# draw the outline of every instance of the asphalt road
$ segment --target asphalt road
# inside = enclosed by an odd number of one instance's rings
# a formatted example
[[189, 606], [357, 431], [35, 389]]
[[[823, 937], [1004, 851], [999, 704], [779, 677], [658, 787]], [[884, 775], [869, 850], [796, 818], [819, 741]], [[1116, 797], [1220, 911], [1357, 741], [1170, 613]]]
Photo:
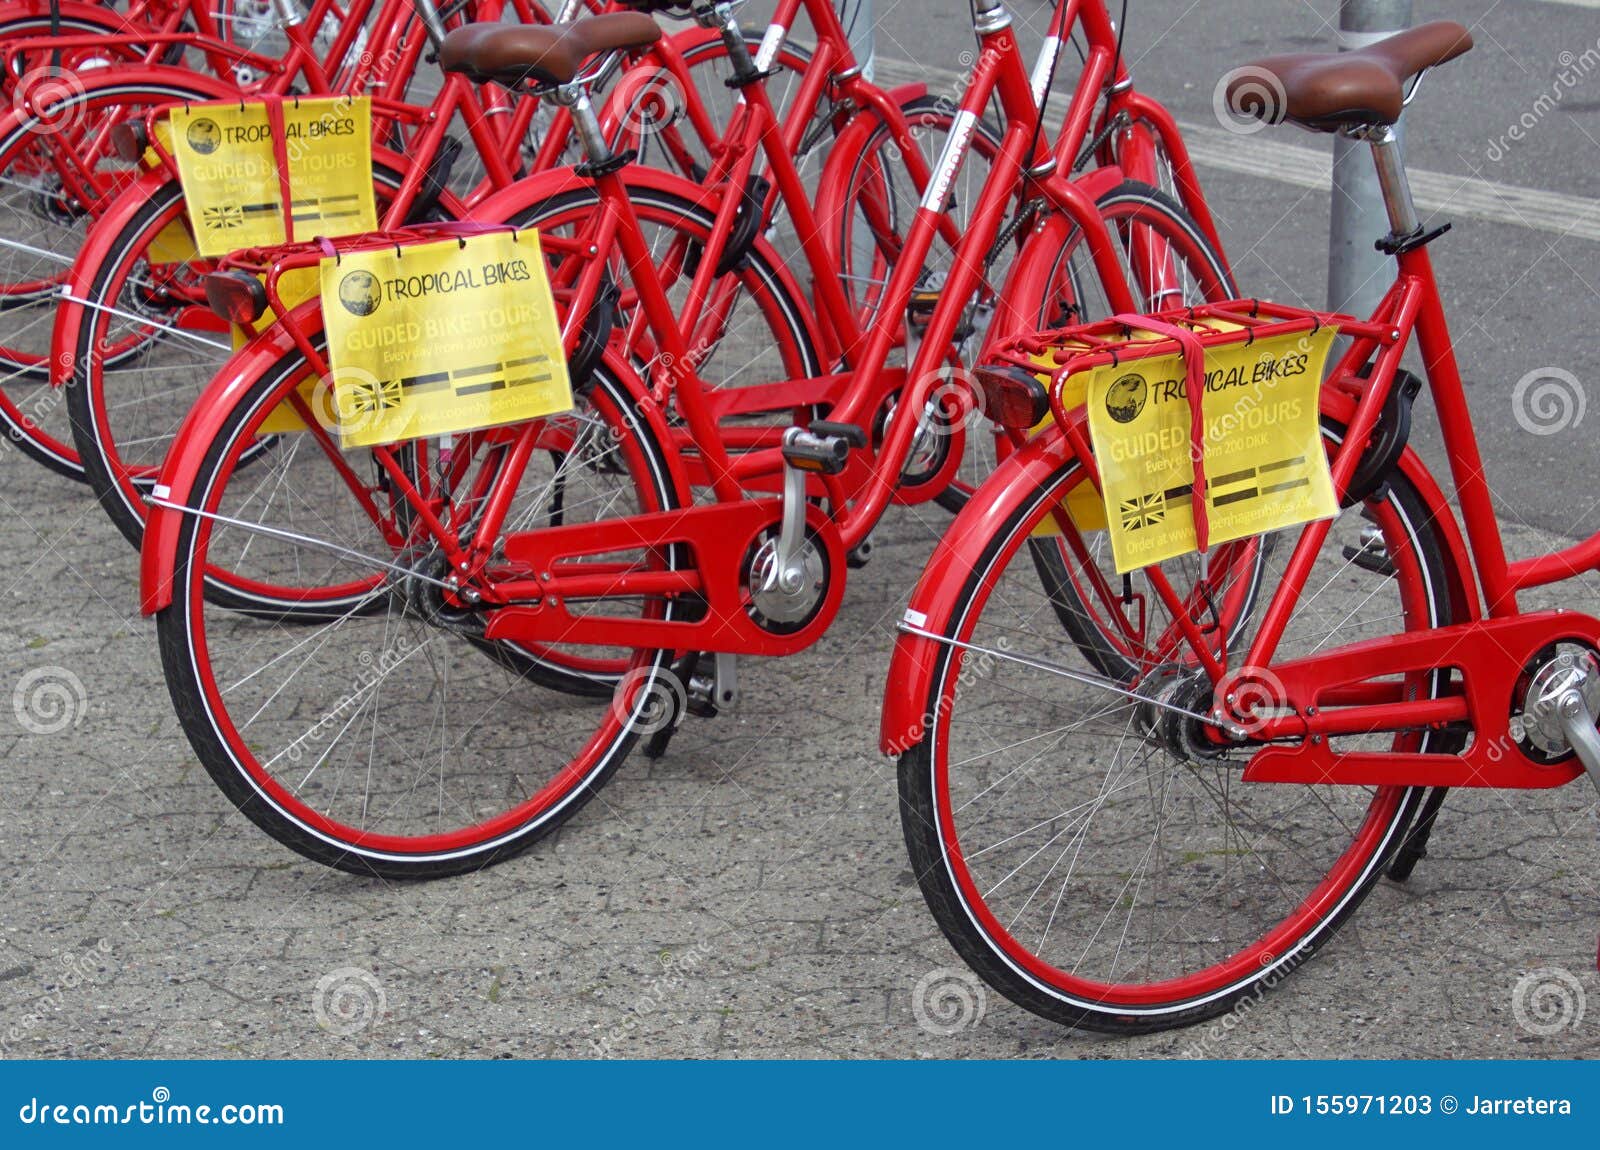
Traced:
[[[0, 590], [14, 707], [0, 710], [0, 1052], [9, 1057], [734, 1057], [757, 1056], [967, 1057], [1593, 1057], [1600, 1048], [1595, 962], [1600, 863], [1593, 793], [1584, 784], [1529, 796], [1457, 792], [1446, 807], [1430, 854], [1407, 885], [1384, 882], [1321, 956], [1223, 1027], [1118, 1041], [1064, 1033], [972, 983], [930, 919], [908, 867], [895, 806], [893, 770], [873, 746], [894, 619], [945, 518], [935, 511], [891, 516], [834, 632], [813, 650], [782, 662], [748, 662], [737, 714], [688, 724], [659, 762], [636, 756], [582, 816], [523, 858], [475, 876], [418, 887], [363, 881], [302, 862], [236, 815], [194, 760], [168, 706], [150, 626], [136, 613], [136, 557], [84, 494], [10, 451], [1, 456]], [[1525, 554], [1589, 527], [1596, 503], [1591, 411], [1554, 434], [1512, 403], [1516, 383], [1532, 369], [1558, 367], [1579, 381], [1572, 408], [1600, 382], [1593, 242], [1537, 226], [1468, 218], [1435, 247], [1512, 549]], [[1410, 118], [1411, 155], [1419, 169], [1595, 199], [1600, 69], [1587, 77], [1496, 163], [1484, 151], [1600, 34], [1594, 9], [1508, 0], [1498, 5], [1418, 4], [1418, 19], [1449, 15], [1473, 25], [1480, 49], [1431, 80]], [[1330, 5], [1132, 2], [1128, 38], [1138, 79], [1190, 124], [1216, 131], [1210, 96], [1218, 75], [1256, 53], [1327, 44]], [[1319, 303], [1325, 278], [1327, 196], [1286, 181], [1269, 166], [1252, 176], [1219, 165], [1201, 170], [1246, 290]], [[960, 4], [903, 2], [880, 9], [884, 57], [954, 71], [969, 40]], [[1595, 579], [1535, 601], [1593, 610]], [[1278, 128], [1287, 144], [1321, 148], [1321, 140]], [[1044, 6], [1021, 0], [1021, 16], [1038, 28]], [[954, 1014], [929, 1013], [941, 987]]]

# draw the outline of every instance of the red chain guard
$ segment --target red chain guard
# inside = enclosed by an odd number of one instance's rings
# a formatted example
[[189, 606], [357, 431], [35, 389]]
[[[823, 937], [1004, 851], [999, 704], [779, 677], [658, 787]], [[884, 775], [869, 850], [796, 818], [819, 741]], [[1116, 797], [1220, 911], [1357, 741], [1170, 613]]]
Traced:
[[[1574, 758], [1553, 764], [1541, 764], [1524, 755], [1508, 730], [1514, 690], [1522, 670], [1542, 648], [1564, 639], [1600, 648], [1600, 620], [1579, 613], [1554, 611], [1472, 622], [1352, 644], [1323, 654], [1269, 666], [1268, 672], [1282, 687], [1285, 699], [1306, 722], [1307, 737], [1297, 746], [1275, 745], [1262, 748], [1251, 759], [1242, 777], [1249, 782], [1537, 789], [1562, 785], [1584, 773]], [[1320, 720], [1332, 720], [1338, 709], [1306, 716], [1324, 692], [1373, 679], [1449, 667], [1458, 670], [1472, 734], [1469, 746], [1458, 755], [1393, 752], [1334, 752], [1326, 738], [1312, 742]]]
[[[779, 634], [760, 628], [747, 611], [741, 577], [747, 555], [763, 531], [777, 528], [781, 519], [780, 499], [748, 499], [511, 534], [503, 547], [507, 560], [534, 571], [551, 573], [545, 599], [536, 605], [502, 607], [490, 613], [484, 637], [492, 641], [618, 646], [782, 656], [805, 648], [824, 632], [837, 613], [846, 581], [845, 553], [836, 529], [814, 504], [807, 507], [807, 522], [826, 557], [828, 576], [821, 606], [812, 621], [793, 633]], [[690, 553], [687, 567], [698, 575], [698, 592], [708, 603], [703, 619], [691, 621], [640, 618], [635, 597], [630, 615], [614, 616], [601, 613], [604, 597], [584, 596], [578, 616], [570, 613], [562, 585], [562, 563], [645, 548], [663, 550], [674, 544], [686, 545]], [[619, 598], [630, 596], [626, 575], [619, 575], [612, 593]]]

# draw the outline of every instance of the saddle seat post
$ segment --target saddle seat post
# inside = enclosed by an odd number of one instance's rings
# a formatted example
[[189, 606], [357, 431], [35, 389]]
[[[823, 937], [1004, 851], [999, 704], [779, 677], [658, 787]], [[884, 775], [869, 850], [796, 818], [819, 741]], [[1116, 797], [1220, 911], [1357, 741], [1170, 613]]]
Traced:
[[581, 77], [571, 82], [548, 89], [547, 95], [550, 100], [568, 111], [587, 161], [586, 169], [597, 172], [610, 170], [618, 160], [602, 129], [599, 117], [591, 99], [588, 78]]
[[1376, 169], [1381, 193], [1391, 227], [1391, 241], [1401, 241], [1416, 235], [1421, 229], [1400, 148], [1398, 136], [1392, 125], [1380, 124], [1355, 130], [1354, 134], [1369, 144]]

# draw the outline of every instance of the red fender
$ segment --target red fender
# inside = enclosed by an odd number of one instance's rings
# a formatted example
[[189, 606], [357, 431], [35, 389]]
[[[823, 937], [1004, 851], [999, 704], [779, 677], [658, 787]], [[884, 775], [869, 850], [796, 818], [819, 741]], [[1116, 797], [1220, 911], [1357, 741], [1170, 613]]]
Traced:
[[[145, 173], [115, 198], [108, 209], [90, 227], [72, 268], [66, 288], [73, 297], [84, 298], [101, 266], [110, 256], [110, 246], [130, 221], [149, 201], [155, 191], [173, 179], [172, 175], [162, 168]], [[51, 383], [58, 387], [72, 377], [75, 370], [75, 353], [87, 308], [62, 300], [56, 308], [51, 347]]]
[[[489, 195], [469, 208], [468, 218], [487, 223], [502, 223], [526, 208], [550, 196], [578, 187], [593, 187], [593, 181], [570, 167], [561, 167], [529, 175]], [[668, 171], [632, 163], [622, 172], [622, 178], [630, 185], [668, 191], [691, 200], [713, 212], [719, 207], [720, 189], [715, 186], [702, 186]]]
[[[320, 300], [310, 300], [293, 310], [288, 317], [250, 341], [227, 361], [185, 416], [163, 463], [155, 491], [162, 500], [187, 507], [192, 494], [196, 474], [213, 443], [220, 436], [230, 413], [256, 381], [287, 355], [300, 353], [287, 325], [294, 325], [312, 340], [322, 331]], [[149, 511], [141, 548], [140, 577], [141, 612], [148, 615], [166, 608], [172, 601], [172, 583], [183, 513], [155, 505]], [[648, 390], [627, 363], [608, 350], [603, 359], [610, 375], [622, 382], [635, 401], [637, 414], [646, 421], [666, 451], [673, 486], [686, 506], [692, 501], [691, 485], [680, 454], [671, 447], [672, 435], [659, 407], [648, 398]]]
[[[117, 35], [135, 33], [143, 29], [119, 12], [104, 5], [73, 0], [63, 0], [58, 5], [60, 27], [66, 35], [103, 33]], [[52, 23], [52, 6], [49, 0], [12, 0], [0, 6], [0, 39], [15, 40], [49, 35]], [[22, 30], [35, 23], [39, 24], [41, 31]]]
[[[903, 615], [903, 621], [939, 634], [957, 606], [960, 594], [987, 545], [1018, 505], [1037, 491], [1047, 478], [1072, 457], [1072, 450], [1060, 428], [1051, 425], [1005, 459], [983, 483], [946, 530], [925, 567]], [[900, 632], [891, 659], [880, 726], [880, 750], [893, 758], [925, 737], [930, 719], [924, 713], [940, 643]]]
[[[208, 74], [174, 66], [141, 64], [137, 67], [112, 67], [75, 74], [76, 82], [71, 89], [51, 84], [45, 90], [54, 95], [92, 95], [104, 89], [120, 87], [148, 88], [157, 86], [172, 91], [172, 102], [239, 99], [239, 88]], [[30, 112], [31, 99], [22, 92], [0, 120], [0, 139], [8, 145], [18, 131], [26, 131], [36, 119]]]
[[[947, 528], [925, 568], [902, 618], [907, 622], [929, 632], [943, 635], [959, 605], [965, 584], [982, 559], [991, 540], [1023, 503], [1034, 496], [1048, 479], [1074, 456], [1064, 431], [1052, 424], [1001, 463]], [[931, 720], [927, 704], [941, 643], [901, 632], [897, 637], [889, 669], [880, 726], [880, 751], [895, 757], [926, 737]], [[1444, 536], [1444, 544], [1453, 554], [1468, 555], [1463, 537], [1441, 489], [1418, 455], [1407, 447], [1397, 466], [1429, 505], [1440, 509], [1433, 522]], [[1459, 572], [1452, 586], [1458, 623], [1479, 617], [1478, 595], [1470, 568]], [[1347, 424], [1354, 408], [1353, 397], [1324, 388], [1319, 406], [1322, 413]]]
[[[870, 136], [882, 123], [882, 115], [870, 109], [864, 109], [853, 116], [839, 134], [830, 150], [819, 180], [814, 210], [825, 237], [831, 236], [836, 229], [830, 226], [830, 222], [840, 219], [843, 211], [847, 180], [841, 166], [855, 161], [863, 152]], [[910, 100], [927, 95], [927, 84], [914, 83], [898, 86], [886, 92], [889, 101], [899, 108]]]

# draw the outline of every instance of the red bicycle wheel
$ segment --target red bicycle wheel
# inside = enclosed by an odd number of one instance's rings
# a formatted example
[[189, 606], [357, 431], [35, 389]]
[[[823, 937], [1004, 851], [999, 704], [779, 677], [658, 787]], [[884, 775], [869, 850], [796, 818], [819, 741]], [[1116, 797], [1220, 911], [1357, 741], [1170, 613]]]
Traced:
[[[1076, 646], [1037, 622], [1055, 609], [1029, 555], [1032, 530], [1085, 477], [1066, 452], [1047, 481], [1006, 508], [972, 506], [951, 530], [999, 519], [939, 633], [936, 670], [925, 703], [932, 729], [900, 759], [903, 828], [923, 893], [949, 940], [981, 976], [1028, 1010], [1069, 1025], [1126, 1033], [1188, 1024], [1224, 1012], [1243, 995], [1274, 985], [1304, 961], [1359, 904], [1398, 845], [1421, 796], [1421, 789], [1294, 786], [1240, 782], [1250, 746], [1224, 752], [1200, 737], [1189, 716], [1211, 709], [1211, 688], [1173, 653], [1172, 661], [1131, 684], [1132, 696], [1084, 681], [1095, 669]], [[1399, 474], [1377, 497], [1340, 515], [1308, 578], [1278, 655], [1286, 659], [1327, 646], [1454, 622], [1450, 591], [1460, 558], [1449, 553], [1434, 518], [1446, 514]], [[1351, 748], [1423, 750], [1437, 734], [1350, 736]], [[1447, 690], [1448, 671], [1408, 682], [1421, 697]], [[1353, 559], [1372, 552], [1371, 531], [1382, 536], [1388, 569]], [[1324, 424], [1331, 445], [1341, 429]]]
[[27, 453], [62, 474], [80, 478], [83, 472], [70, 437], [64, 394], [51, 389], [48, 358], [58, 296], [92, 224], [107, 204], [138, 175], [138, 168], [119, 159], [112, 149], [109, 129], [156, 106], [214, 97], [213, 89], [175, 77], [170, 80], [75, 84], [56, 90], [47, 104], [33, 104], [0, 120], [0, 274], [0, 421], [13, 441]]
[[[156, 617], [167, 683], [189, 739], [213, 778], [239, 809], [281, 843], [331, 867], [395, 878], [431, 877], [474, 869], [511, 857], [575, 813], [617, 767], [668, 691], [670, 651], [591, 649], [627, 665], [629, 686], [608, 702], [545, 687], [484, 644], [481, 627], [437, 597], [442, 572], [420, 534], [391, 561], [386, 528], [405, 530], [405, 512], [374, 485], [366, 501], [354, 497], [346, 470], [372, 474], [371, 452], [337, 453], [305, 433], [282, 437], [272, 458], [242, 467], [265, 417], [303, 377], [295, 356], [251, 386], [232, 410], [198, 471], [190, 505], [206, 513], [186, 517], [178, 543], [173, 602]], [[544, 471], [546, 491], [563, 486], [566, 523], [678, 506], [662, 446], [636, 418], [628, 390], [604, 369], [574, 411], [523, 428], [566, 451]], [[278, 595], [298, 581], [324, 605], [320, 624], [294, 626], [261, 612], [245, 617], [219, 605], [211, 581], [218, 565], [228, 568], [231, 589], [251, 575]], [[271, 536], [257, 530], [265, 493], [273, 491], [282, 511], [281, 469], [295, 455], [296, 533]], [[643, 549], [637, 560], [653, 571], [681, 562], [678, 548]], [[662, 617], [672, 609], [660, 599], [640, 599], [640, 617]]]

